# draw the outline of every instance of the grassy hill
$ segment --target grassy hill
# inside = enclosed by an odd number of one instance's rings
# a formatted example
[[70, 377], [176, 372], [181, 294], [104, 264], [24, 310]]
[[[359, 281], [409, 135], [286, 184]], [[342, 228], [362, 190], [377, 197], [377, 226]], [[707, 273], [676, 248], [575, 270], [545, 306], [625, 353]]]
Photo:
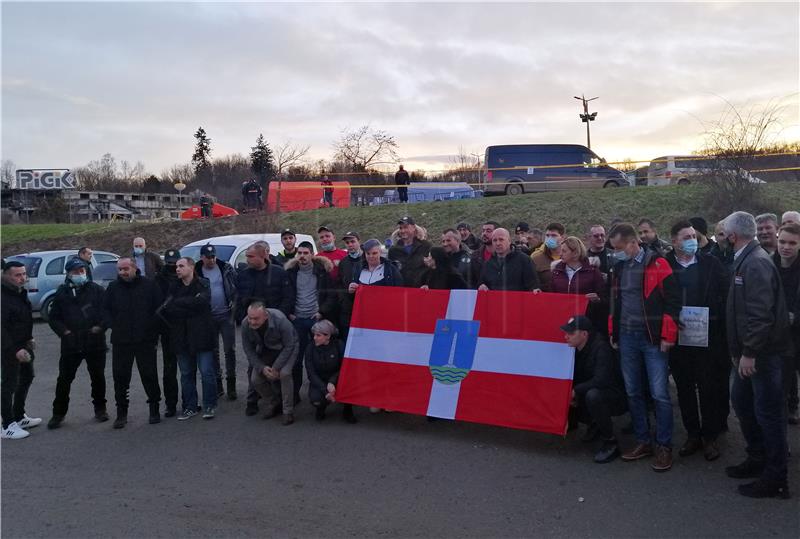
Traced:
[[[3, 255], [7, 255], [34, 250], [77, 248], [82, 245], [120, 253], [129, 252], [133, 236], [142, 236], [147, 240], [149, 248], [160, 251], [212, 236], [259, 232], [276, 232], [288, 226], [298, 232], [315, 234], [317, 227], [323, 224], [330, 226], [340, 235], [350, 229], [359, 232], [363, 240], [370, 237], [385, 238], [391, 233], [398, 218], [407, 214], [413, 216], [419, 225], [426, 227], [437, 239], [439, 231], [463, 221], [475, 227], [486, 220], [494, 220], [512, 229], [517, 222], [524, 221], [541, 228], [549, 222], [558, 221], [564, 224], [570, 234], [582, 235], [588, 225], [595, 223], [607, 223], [615, 218], [632, 221], [645, 217], [653, 218], [664, 236], [673, 222], [682, 217], [703, 216], [712, 224], [724, 215], [716, 215], [704, 205], [706, 187], [693, 185], [655, 188], [611, 189], [546, 193], [509, 197], [505, 196], [470, 200], [370, 207], [337, 208], [275, 215], [245, 215], [205, 222], [187, 221], [151, 224], [141, 223], [105, 225], [7, 225], [0, 228]], [[765, 185], [767, 196], [777, 214], [790, 209], [800, 209], [800, 189], [797, 182]], [[742, 200], [740, 210], [754, 211], [749, 201]]]

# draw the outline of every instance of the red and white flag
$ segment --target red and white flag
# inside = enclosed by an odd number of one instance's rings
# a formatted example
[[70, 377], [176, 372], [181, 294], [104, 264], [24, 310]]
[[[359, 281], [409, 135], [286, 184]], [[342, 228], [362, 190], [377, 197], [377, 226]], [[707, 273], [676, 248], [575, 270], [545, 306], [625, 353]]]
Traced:
[[572, 385], [574, 351], [566, 345], [560, 328], [572, 315], [585, 313], [587, 301], [583, 296], [560, 294], [463, 290], [451, 291], [369, 286], [358, 289], [336, 397], [338, 401], [416, 414], [560, 434], [565, 434]]

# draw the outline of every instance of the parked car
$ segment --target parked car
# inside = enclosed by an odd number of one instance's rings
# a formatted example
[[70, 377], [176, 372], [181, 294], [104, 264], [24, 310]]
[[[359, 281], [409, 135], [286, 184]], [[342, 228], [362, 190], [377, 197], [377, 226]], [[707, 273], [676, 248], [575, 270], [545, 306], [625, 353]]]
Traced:
[[[196, 261], [200, 259], [200, 248], [209, 243], [215, 246], [218, 259], [228, 262], [237, 270], [246, 267], [246, 258], [245, 253], [248, 247], [258, 241], [266, 241], [270, 246], [270, 254], [277, 255], [283, 248], [280, 238], [280, 233], [270, 233], [266, 234], [249, 234], [231, 235], [208, 238], [190, 243], [180, 249], [181, 256], [190, 257]], [[313, 252], [317, 252], [315, 241], [309, 234], [296, 234], [296, 244], [308, 240], [313, 246]]]
[[485, 194], [502, 193], [512, 195], [533, 192], [604, 187], [626, 187], [630, 185], [626, 176], [621, 172], [607, 165], [605, 161], [585, 146], [561, 144], [528, 144], [526, 145], [503, 145], [487, 147], [485, 154]]
[[[64, 283], [66, 277], [65, 266], [66, 262], [77, 256], [77, 249], [72, 250], [57, 250], [26, 253], [7, 257], [6, 260], [13, 260], [21, 262], [25, 265], [28, 278], [28, 282], [26, 286], [34, 312], [39, 312], [43, 319], [47, 320], [53, 296], [57, 288]], [[93, 274], [98, 265], [105, 262], [115, 262], [121, 257], [114, 253], [102, 251], [94, 251], [91, 262]]]
[[763, 180], [754, 177], [747, 171], [725, 160], [698, 156], [663, 156], [651, 161], [647, 174], [647, 186], [674, 185], [687, 185], [695, 181], [701, 180], [715, 174], [737, 175], [753, 183], [764, 183]]
[[118, 274], [117, 271], [117, 264], [115, 260], [111, 260], [109, 261], [102, 262], [93, 268], [93, 281], [106, 289], [111, 282], [117, 279]]

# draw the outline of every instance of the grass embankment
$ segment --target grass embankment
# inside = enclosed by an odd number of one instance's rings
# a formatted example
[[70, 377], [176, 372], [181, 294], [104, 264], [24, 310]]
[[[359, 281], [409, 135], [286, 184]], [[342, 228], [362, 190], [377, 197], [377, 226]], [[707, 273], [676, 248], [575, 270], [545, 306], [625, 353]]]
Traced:
[[17, 224], [0, 226], [0, 242], [10, 245], [23, 242], [56, 238], [79, 237], [88, 233], [95, 232], [117, 230], [130, 224], [116, 221], [115, 223], [54, 224]]
[[[82, 230], [71, 227], [87, 225], [14, 225], [31, 231], [12, 228], [10, 235], [3, 226], [3, 250], [5, 254], [35, 250], [79, 247], [85, 245], [120, 253], [129, 252], [133, 236], [144, 236], [149, 248], [160, 251], [212, 236], [260, 232], [274, 232], [289, 227], [300, 233], [315, 234], [318, 226], [325, 224], [334, 229], [339, 236], [349, 230], [356, 230], [364, 240], [370, 237], [385, 238], [391, 233], [398, 218], [407, 214], [412, 216], [437, 239], [439, 231], [462, 221], [470, 223], [476, 230], [483, 221], [494, 220], [511, 229], [521, 220], [541, 229], [549, 222], [558, 221], [564, 224], [570, 234], [582, 235], [588, 225], [595, 223], [609, 223], [614, 217], [633, 222], [642, 217], [649, 217], [657, 223], [662, 236], [667, 236], [670, 225], [682, 217], [704, 216], [711, 225], [724, 216], [716, 214], [705, 206], [706, 188], [695, 185], [651, 188], [630, 188], [544, 193], [512, 197], [504, 196], [473, 200], [369, 207], [338, 208], [274, 215], [246, 215], [205, 222], [188, 221], [151, 224], [137, 223], [122, 226], [90, 225]], [[800, 189], [797, 182], [765, 185], [765, 195], [774, 202], [776, 213], [800, 208]], [[739, 210], [753, 211], [748, 200], [742, 200]]]

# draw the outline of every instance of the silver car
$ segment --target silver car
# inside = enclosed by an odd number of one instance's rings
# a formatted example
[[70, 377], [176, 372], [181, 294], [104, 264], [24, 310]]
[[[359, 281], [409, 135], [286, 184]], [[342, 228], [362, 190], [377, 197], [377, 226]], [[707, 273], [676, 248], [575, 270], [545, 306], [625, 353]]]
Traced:
[[[64, 283], [66, 277], [65, 264], [71, 259], [77, 256], [77, 250], [57, 250], [53, 251], [47, 251], [26, 253], [7, 257], [7, 261], [19, 261], [25, 265], [28, 278], [28, 282], [26, 286], [34, 312], [39, 312], [44, 320], [47, 320], [53, 296], [58, 287]], [[102, 262], [115, 261], [120, 258], [118, 254], [102, 251], [94, 251], [91, 263], [94, 270]]]

